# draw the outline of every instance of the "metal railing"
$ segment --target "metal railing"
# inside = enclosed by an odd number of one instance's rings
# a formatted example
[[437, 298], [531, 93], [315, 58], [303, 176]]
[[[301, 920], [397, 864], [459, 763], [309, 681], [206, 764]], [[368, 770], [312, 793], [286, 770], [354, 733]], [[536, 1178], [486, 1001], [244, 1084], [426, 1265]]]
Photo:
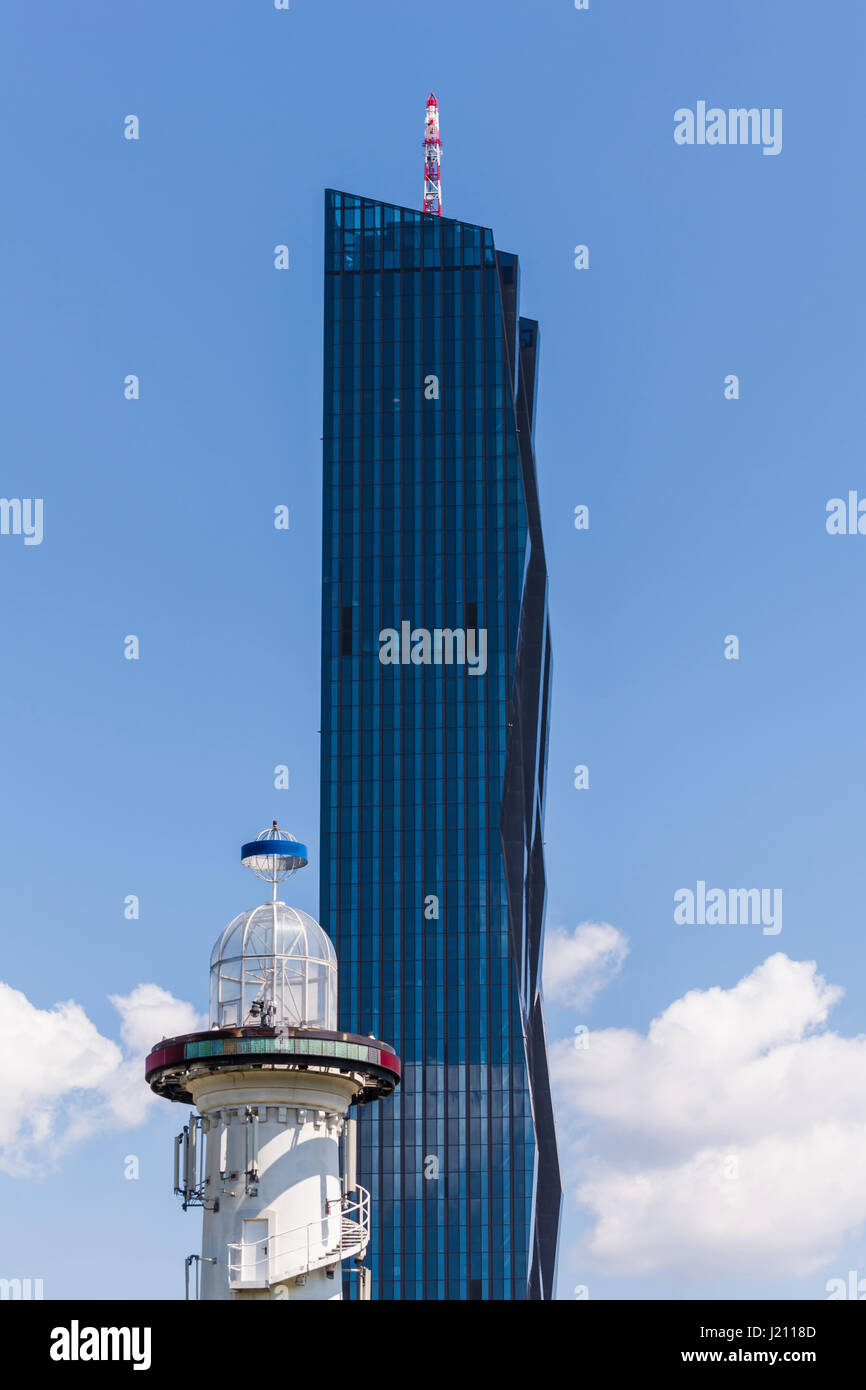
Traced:
[[272, 1282], [300, 1276], [318, 1268], [361, 1253], [368, 1243], [370, 1235], [370, 1194], [365, 1188], [357, 1187], [355, 1201], [340, 1200], [333, 1203], [334, 1209], [317, 1220], [254, 1242], [228, 1243], [228, 1267], [230, 1287], [262, 1287]]

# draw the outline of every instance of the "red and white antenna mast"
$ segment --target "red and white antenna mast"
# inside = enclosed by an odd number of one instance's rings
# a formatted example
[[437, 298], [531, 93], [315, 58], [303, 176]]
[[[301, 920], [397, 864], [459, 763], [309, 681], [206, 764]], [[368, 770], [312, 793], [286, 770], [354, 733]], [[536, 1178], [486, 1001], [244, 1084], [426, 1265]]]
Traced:
[[424, 144], [425, 154], [424, 192], [423, 212], [442, 216], [441, 168], [441, 160], [442, 148], [439, 136], [439, 117], [438, 102], [432, 91], [428, 98], [426, 106], [425, 137]]

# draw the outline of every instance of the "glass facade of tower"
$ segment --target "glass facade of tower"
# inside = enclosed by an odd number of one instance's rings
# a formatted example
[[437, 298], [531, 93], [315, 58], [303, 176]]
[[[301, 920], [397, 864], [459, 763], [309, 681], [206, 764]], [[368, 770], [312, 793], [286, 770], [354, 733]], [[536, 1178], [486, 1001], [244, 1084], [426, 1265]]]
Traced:
[[373, 1198], [372, 1297], [391, 1300], [552, 1298], [561, 1196], [539, 983], [545, 893], [542, 830], [550, 677], [547, 587], [532, 447], [537, 324], [517, 317], [517, 258], [495, 249], [491, 230], [329, 190], [326, 195], [322, 713], [321, 919], [334, 938], [340, 963], [340, 1026], [393, 1043], [403, 1062], [403, 1083], [391, 1101], [359, 1114], [359, 1179]]

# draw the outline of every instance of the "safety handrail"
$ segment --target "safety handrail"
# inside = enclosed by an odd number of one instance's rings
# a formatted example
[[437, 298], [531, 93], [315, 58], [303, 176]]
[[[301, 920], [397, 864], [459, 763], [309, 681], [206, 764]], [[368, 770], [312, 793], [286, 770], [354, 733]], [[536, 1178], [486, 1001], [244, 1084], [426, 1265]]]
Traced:
[[[255, 1251], [258, 1246], [267, 1246], [267, 1250], [250, 1261], [251, 1266], [257, 1269], [261, 1263], [271, 1272], [274, 1263], [305, 1249], [306, 1254], [305, 1264], [291, 1274], [300, 1274], [341, 1257], [344, 1249], [353, 1250], [368, 1244], [370, 1231], [370, 1193], [360, 1186], [356, 1189], [358, 1200], [345, 1204], [341, 1201], [337, 1209], [315, 1220], [253, 1242], [234, 1242], [228, 1244], [228, 1251], [247, 1252]], [[339, 1232], [336, 1245], [327, 1247], [314, 1261], [311, 1252], [311, 1245], [323, 1245], [330, 1237], [330, 1223], [339, 1222]], [[233, 1261], [230, 1252], [228, 1264], [230, 1277], [235, 1280], [244, 1272], [243, 1256]], [[344, 1240], [343, 1223], [349, 1219], [359, 1228], [352, 1239]], [[287, 1249], [279, 1243], [295, 1236], [303, 1237]], [[313, 1231], [320, 1232], [313, 1238]]]

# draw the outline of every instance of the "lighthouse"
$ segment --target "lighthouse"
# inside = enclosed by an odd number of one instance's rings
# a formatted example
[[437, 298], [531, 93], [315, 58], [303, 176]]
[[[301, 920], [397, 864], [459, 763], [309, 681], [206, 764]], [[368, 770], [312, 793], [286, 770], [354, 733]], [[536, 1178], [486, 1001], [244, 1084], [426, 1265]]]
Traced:
[[360, 1299], [369, 1297], [369, 1272], [364, 1262], [371, 1226], [370, 1196], [356, 1181], [356, 1108], [390, 1096], [400, 1080], [400, 1063], [393, 1048], [373, 1037], [340, 1032], [337, 1025], [337, 957], [329, 936], [310, 915], [277, 899], [277, 887], [309, 862], [305, 846], [274, 824], [241, 849], [241, 862], [273, 886], [270, 900], [235, 917], [216, 940], [210, 963], [210, 1025], [207, 1031], [161, 1040], [146, 1059], [146, 1080], [157, 1094], [194, 1109], [174, 1144], [174, 1188], [185, 1208], [202, 1208], [202, 1250], [186, 1260], [186, 1295], [205, 1299], [341, 1300], [344, 1275], [358, 1278]]

